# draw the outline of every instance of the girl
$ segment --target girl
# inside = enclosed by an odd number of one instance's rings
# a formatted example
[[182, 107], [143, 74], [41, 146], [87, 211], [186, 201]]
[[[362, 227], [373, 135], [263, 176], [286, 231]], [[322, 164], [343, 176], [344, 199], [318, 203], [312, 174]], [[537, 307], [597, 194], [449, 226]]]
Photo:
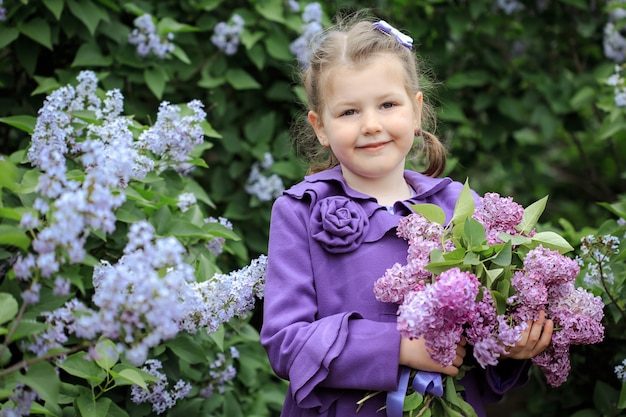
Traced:
[[[424, 130], [426, 118], [432, 114], [424, 101], [411, 39], [385, 22], [353, 19], [329, 31], [313, 54], [302, 78], [309, 104], [308, 121], [314, 132], [300, 144], [306, 147], [313, 163], [308, 176], [277, 199], [272, 209], [265, 294], [264, 317], [261, 340], [277, 375], [290, 381], [282, 417], [307, 416], [385, 416], [385, 395], [378, 395], [368, 400], [357, 414], [357, 403], [367, 392], [406, 389], [398, 386], [400, 366], [456, 376], [466, 355], [465, 342], [459, 341], [454, 365], [443, 367], [431, 359], [422, 339], [403, 339], [396, 328], [397, 304], [378, 302], [373, 294], [374, 282], [394, 263], [405, 263], [408, 243], [395, 235], [399, 218], [411, 213], [411, 204], [432, 203], [444, 208], [449, 220], [463, 184], [436, 177], [444, 170], [446, 150], [437, 138]], [[541, 319], [530, 324], [520, 341], [496, 367], [469, 371], [463, 381], [466, 399], [480, 415], [484, 415], [483, 400], [498, 400], [504, 392], [525, 382], [530, 361], [513, 360], [530, 358], [543, 350], [551, 342], [552, 322]], [[417, 137], [421, 139], [428, 164], [423, 174], [404, 169], [405, 163]]]

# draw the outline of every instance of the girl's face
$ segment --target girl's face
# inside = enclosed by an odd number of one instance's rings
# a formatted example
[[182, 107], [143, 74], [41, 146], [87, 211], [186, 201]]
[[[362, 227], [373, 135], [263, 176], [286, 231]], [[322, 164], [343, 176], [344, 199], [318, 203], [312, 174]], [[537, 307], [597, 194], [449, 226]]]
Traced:
[[382, 179], [390, 175], [402, 178], [406, 157], [413, 145], [415, 131], [419, 129], [422, 97], [421, 92], [412, 98], [406, 91], [404, 70], [397, 58], [385, 55], [377, 58], [365, 66], [357, 69], [337, 68], [329, 75], [324, 92], [324, 103], [321, 113], [309, 112], [309, 119], [321, 144], [330, 148], [341, 164], [342, 170], [348, 184], [365, 183]]

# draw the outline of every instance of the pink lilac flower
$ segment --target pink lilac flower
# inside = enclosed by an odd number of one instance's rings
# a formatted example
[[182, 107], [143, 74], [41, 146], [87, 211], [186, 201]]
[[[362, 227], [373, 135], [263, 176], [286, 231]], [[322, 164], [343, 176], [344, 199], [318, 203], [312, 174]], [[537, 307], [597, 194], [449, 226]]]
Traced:
[[497, 236], [503, 232], [513, 236], [521, 234], [514, 228], [520, 224], [523, 218], [524, 210], [522, 206], [513, 201], [512, 197], [501, 197], [496, 193], [486, 193], [482, 199], [482, 205], [477, 207], [473, 216], [478, 221], [485, 227], [488, 244], [492, 245], [503, 242]]
[[404, 337], [415, 338], [424, 337], [427, 345], [431, 350], [433, 359], [445, 366], [451, 364], [456, 354], [456, 345], [461, 339], [464, 324], [474, 316], [474, 304], [479, 288], [479, 282], [475, 275], [468, 272], [464, 272], [457, 268], [453, 268], [442, 273], [438, 276], [436, 282], [425, 286], [423, 290], [410, 292], [405, 298], [404, 303], [400, 306], [398, 311], [399, 315], [397, 323], [398, 329]]

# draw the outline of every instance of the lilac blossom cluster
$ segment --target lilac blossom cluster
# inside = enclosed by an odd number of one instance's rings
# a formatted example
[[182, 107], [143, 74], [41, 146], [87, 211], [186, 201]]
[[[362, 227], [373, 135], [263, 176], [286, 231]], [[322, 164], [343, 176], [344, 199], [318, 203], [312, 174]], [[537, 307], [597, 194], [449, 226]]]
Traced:
[[519, 321], [536, 319], [537, 310], [545, 310], [547, 317], [552, 319], [557, 330], [553, 335], [551, 343], [546, 350], [531, 360], [543, 370], [549, 385], [559, 386], [566, 380], [570, 369], [569, 352], [570, 345], [599, 343], [604, 338], [604, 328], [602, 323], [604, 303], [600, 297], [574, 286], [574, 282], [579, 270], [577, 262], [554, 251], [540, 246], [528, 252], [525, 258], [523, 270], [516, 272], [511, 281], [516, 293], [507, 302], [514, 307], [510, 314]]
[[606, 285], [612, 285], [615, 281], [615, 277], [610, 262], [612, 256], [618, 253], [621, 241], [617, 236], [608, 234], [599, 236], [591, 235], [587, 235], [581, 238], [580, 250], [581, 255], [577, 260], [580, 267], [587, 265], [583, 278], [584, 285], [590, 288], [600, 286], [604, 283]]
[[197, 203], [197, 201], [196, 196], [192, 193], [182, 193], [178, 196], [177, 207], [182, 211], [180, 212], [185, 212], [192, 206]]
[[262, 298], [264, 294], [265, 272], [268, 258], [262, 254], [259, 258], [253, 260], [245, 267], [227, 274], [216, 274], [207, 281], [190, 283], [190, 286], [194, 293], [192, 297], [184, 299], [184, 303], [192, 313], [186, 316], [179, 325], [182, 330], [192, 333], [196, 332], [198, 328], [206, 328], [210, 334], [219, 328], [220, 324], [228, 321], [235, 316], [242, 316], [254, 307], [255, 298]]
[[9, 398], [10, 403], [4, 406], [0, 411], [0, 417], [19, 417], [32, 415], [30, 413], [32, 403], [39, 398], [38, 394], [34, 391], [28, 388], [23, 384], [19, 383], [15, 388], [12, 395]]
[[606, 82], [609, 86], [613, 87], [614, 93], [614, 102], [616, 106], [621, 107], [626, 107], [626, 82], [622, 74], [622, 65], [615, 65], [614, 72], [607, 80]]
[[240, 42], [240, 38], [244, 28], [245, 20], [238, 14], [234, 14], [231, 18], [232, 23], [222, 22], [217, 23], [214, 28], [214, 33], [211, 38], [211, 41], [216, 47], [227, 55], [234, 55], [237, 51]]
[[0, 0], [0, 21], [6, 21], [7, 17], [7, 11], [5, 7], [3, 7], [4, 1], [5, 0]]
[[153, 18], [150, 14], [143, 14], [134, 20], [135, 27], [129, 35], [128, 40], [129, 43], [136, 46], [137, 52], [142, 58], [152, 53], [159, 58], [162, 59], [174, 50], [175, 46], [172, 42], [174, 38], [174, 33], [167, 33], [164, 38], [158, 34]]
[[607, 58], [612, 60], [617, 63], [623, 63], [626, 57], [626, 39], [620, 30], [623, 26], [622, 22], [626, 15], [626, 8], [622, 7], [626, 5], [626, 1], [622, 0], [615, 0], [608, 2], [608, 20], [604, 28], [604, 36], [603, 43], [604, 53]]
[[[601, 323], [604, 305], [601, 299], [579, 288], [574, 288], [574, 281], [579, 272], [577, 261], [539, 245], [533, 248], [524, 256], [525, 250], [516, 254], [524, 261], [521, 267], [512, 261], [502, 279], [509, 279], [514, 292], [506, 301], [506, 310], [499, 315], [490, 284], [479, 280], [479, 275], [471, 262], [460, 267], [452, 267], [437, 274], [431, 273], [427, 268], [431, 262], [431, 254], [435, 249], [445, 254], [459, 249], [452, 242], [460, 243], [458, 236], [454, 236], [450, 228], [430, 221], [420, 214], [414, 213], [400, 220], [397, 230], [397, 235], [408, 241], [407, 262], [403, 265], [395, 264], [375, 283], [374, 294], [379, 301], [399, 303], [397, 325], [402, 336], [410, 338], [424, 338], [433, 358], [443, 365], [450, 365], [455, 356], [456, 346], [463, 335], [473, 347], [474, 358], [480, 366], [496, 365], [499, 358], [517, 343], [530, 320], [536, 320], [542, 309], [555, 323], [556, 330], [549, 348], [533, 360], [544, 372], [549, 383], [556, 387], [566, 379], [570, 369], [568, 358], [570, 345], [599, 343], [603, 337], [604, 329]], [[520, 233], [519, 227], [524, 215], [524, 209], [511, 198], [505, 198], [490, 192], [478, 204], [473, 216], [483, 227], [488, 245], [502, 245], [504, 235], [526, 237], [529, 243], [535, 231]]]
[[301, 15], [303, 23], [302, 30], [302, 34], [290, 44], [290, 50], [296, 57], [299, 63], [303, 67], [308, 66], [309, 56], [310, 50], [314, 50], [318, 44], [317, 42], [319, 34], [323, 31], [322, 22], [322, 16], [323, 14], [321, 5], [317, 2], [313, 2], [306, 5]]
[[262, 170], [267, 170], [271, 168], [274, 163], [273, 156], [269, 153], [265, 153], [263, 161], [253, 163], [247, 182], [244, 188], [247, 193], [256, 197], [258, 200], [263, 202], [270, 201], [280, 196], [284, 189], [284, 185], [281, 178], [276, 174], [272, 174], [268, 176], [263, 174]]
[[200, 327], [213, 332], [223, 323], [236, 316], [242, 316], [254, 307], [255, 297], [262, 298], [263, 294], [266, 260], [265, 255], [252, 261], [250, 265], [229, 274], [217, 274], [208, 281], [196, 283], [193, 267], [184, 262], [185, 248], [173, 237], [155, 238], [154, 228], [147, 222], [138, 222], [131, 226], [123, 257], [114, 265], [103, 261], [94, 271], [93, 282], [95, 291], [92, 300], [96, 310], [75, 299], [70, 300], [61, 308], [45, 314], [47, 330], [38, 336], [28, 349], [41, 356], [54, 348], [61, 347], [72, 334], [87, 340], [93, 340], [102, 335], [117, 342], [118, 351], [123, 352], [131, 363], [138, 365], [144, 363], [151, 348], [183, 331], [195, 334]]
[[[206, 247], [212, 254], [216, 256], [220, 255], [223, 251], [223, 246], [225, 242], [225, 238], [217, 236], [211, 240], [206, 243]], [[217, 218], [213, 217], [209, 217], [204, 220], [205, 222], [210, 223], [218, 223], [227, 228], [233, 231], [233, 226], [231, 222], [227, 219], [223, 217], [219, 217]]]
[[616, 365], [614, 371], [617, 377], [622, 383], [626, 383], [626, 359], [625, 359], [618, 365]]
[[[180, 117], [180, 107], [162, 103], [155, 125], [141, 133], [136, 140], [131, 128], [132, 120], [123, 115], [123, 96], [117, 89], [106, 91], [102, 96], [97, 94], [98, 80], [94, 72], [82, 70], [77, 77], [77, 87], [67, 85], [56, 90], [47, 96], [38, 115], [27, 155], [32, 165], [41, 171], [36, 189], [39, 194], [33, 204], [33, 211], [25, 214], [19, 224], [36, 234], [32, 244], [34, 253], [19, 256], [14, 266], [15, 276], [26, 282], [34, 277], [54, 279], [55, 294], [68, 294], [68, 281], [58, 274], [62, 265], [68, 263], [75, 264], [84, 260], [86, 256], [85, 244], [91, 230], [101, 230], [107, 234], [115, 231], [116, 211], [125, 201], [124, 190], [132, 179], [141, 179], [155, 169], [155, 162], [148, 154], [152, 152], [166, 161], [185, 162], [195, 145], [202, 142], [204, 137], [201, 125], [206, 115], [200, 102], [195, 100], [187, 105], [192, 114]], [[27, 303], [37, 302], [41, 285], [36, 278], [23, 295]], [[81, 180], [68, 172], [68, 159], [85, 172]], [[76, 111], [92, 111], [96, 120], [88, 123], [76, 115]]]
[[183, 380], [179, 380], [169, 391], [169, 383], [165, 374], [160, 371], [163, 367], [161, 361], [154, 359], [150, 359], [145, 362], [142, 370], [156, 377], [157, 381], [148, 383], [148, 390], [136, 385], [131, 385], [131, 399], [135, 404], [148, 403], [152, 404], [152, 410], [157, 414], [162, 414], [175, 405], [177, 401], [187, 396], [191, 389], [191, 385]]
[[230, 346], [228, 353], [228, 357], [225, 353], [217, 353], [217, 359], [209, 365], [210, 370], [209, 373], [210, 380], [205, 387], [200, 390], [200, 395], [205, 398], [211, 397], [215, 391], [222, 395], [225, 391], [225, 386], [227, 382], [235, 378], [237, 374], [236, 368], [232, 365], [232, 359], [235, 359], [239, 357], [239, 351], [234, 346]]

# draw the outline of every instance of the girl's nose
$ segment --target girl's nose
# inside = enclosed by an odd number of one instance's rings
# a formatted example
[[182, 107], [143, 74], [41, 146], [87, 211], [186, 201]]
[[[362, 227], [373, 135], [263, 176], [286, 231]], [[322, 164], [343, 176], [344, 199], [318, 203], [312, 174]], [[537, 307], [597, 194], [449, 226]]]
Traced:
[[380, 120], [378, 116], [375, 112], [371, 111], [363, 112], [362, 127], [362, 134], [365, 135], [378, 133], [382, 130], [382, 126]]

